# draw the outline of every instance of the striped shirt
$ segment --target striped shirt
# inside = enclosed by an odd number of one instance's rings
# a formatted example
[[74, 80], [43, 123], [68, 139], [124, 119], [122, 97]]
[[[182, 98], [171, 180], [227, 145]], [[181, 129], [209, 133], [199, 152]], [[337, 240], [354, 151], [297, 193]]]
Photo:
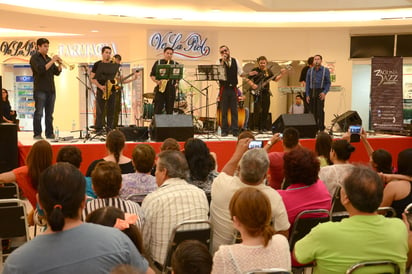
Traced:
[[144, 221], [144, 215], [142, 210], [138, 204], [132, 201], [125, 200], [118, 197], [112, 197], [110, 198], [101, 198], [90, 200], [87, 202], [82, 214], [83, 220], [85, 220], [87, 215], [92, 212], [100, 208], [106, 207], [110, 206], [118, 208], [124, 212], [132, 214], [136, 214], [138, 217], [136, 224], [141, 231]]
[[184, 180], [177, 178], [172, 178], [167, 180], [155, 191], [146, 196], [143, 201], [142, 208], [145, 214], [146, 219], [143, 228], [143, 239], [146, 251], [154, 261], [163, 264], [166, 256], [168, 243], [173, 229], [176, 225], [184, 221], [191, 220], [208, 220], [208, 213], [209, 209], [207, 199], [204, 191], [195, 186], [189, 184]]

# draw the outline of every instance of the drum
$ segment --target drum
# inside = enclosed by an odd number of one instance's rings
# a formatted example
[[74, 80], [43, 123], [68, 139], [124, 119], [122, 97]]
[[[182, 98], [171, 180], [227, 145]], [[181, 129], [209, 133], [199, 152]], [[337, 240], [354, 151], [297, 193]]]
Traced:
[[143, 111], [143, 119], [152, 119], [154, 114], [154, 106], [153, 104], [145, 103], [144, 102]]
[[[243, 128], [245, 121], [246, 116], [246, 112], [245, 108], [238, 108], [238, 128], [241, 129]], [[217, 124], [218, 126], [222, 126], [222, 115], [220, 107], [220, 105], [217, 109], [216, 116], [217, 114]], [[229, 108], [227, 117], [228, 121], [228, 125], [230, 128], [231, 124], [231, 112]]]

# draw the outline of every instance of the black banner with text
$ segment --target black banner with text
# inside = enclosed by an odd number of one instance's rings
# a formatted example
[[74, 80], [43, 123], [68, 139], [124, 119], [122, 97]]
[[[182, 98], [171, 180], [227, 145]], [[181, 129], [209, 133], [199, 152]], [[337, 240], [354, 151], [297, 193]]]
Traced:
[[372, 57], [371, 78], [371, 91], [370, 95], [371, 103], [371, 125], [374, 130], [393, 131], [400, 131], [403, 127], [403, 96], [402, 87], [403, 83], [402, 79], [403, 71], [403, 57]]

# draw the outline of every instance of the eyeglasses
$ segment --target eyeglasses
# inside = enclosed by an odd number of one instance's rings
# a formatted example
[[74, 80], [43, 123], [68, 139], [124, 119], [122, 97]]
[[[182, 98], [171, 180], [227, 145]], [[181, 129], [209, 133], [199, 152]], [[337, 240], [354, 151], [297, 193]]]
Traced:
[[220, 53], [221, 54], [222, 54], [228, 51], [227, 49], [223, 49], [225, 50], [221, 50]]

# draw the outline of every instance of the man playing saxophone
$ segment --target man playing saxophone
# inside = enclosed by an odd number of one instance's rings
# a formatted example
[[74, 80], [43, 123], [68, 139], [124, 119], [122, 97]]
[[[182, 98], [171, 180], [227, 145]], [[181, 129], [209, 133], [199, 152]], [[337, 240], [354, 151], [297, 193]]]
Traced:
[[156, 85], [154, 91], [155, 95], [154, 102], [154, 114], [162, 114], [164, 108], [167, 114], [173, 114], [173, 110], [176, 93], [176, 89], [177, 81], [169, 79], [157, 79], [156, 74], [157, 66], [161, 64], [179, 64], [172, 59], [174, 51], [172, 47], [166, 47], [163, 52], [164, 56], [164, 59], [157, 60], [154, 64], [151, 71], [150, 76], [152, 80]]
[[113, 124], [115, 105], [115, 93], [110, 90], [108, 90], [106, 84], [107, 84], [105, 79], [96, 79], [96, 73], [100, 64], [103, 63], [111, 63], [111, 53], [112, 51], [110, 47], [104, 46], [101, 51], [102, 55], [102, 59], [94, 63], [91, 74], [92, 83], [97, 86], [96, 101], [96, 115], [94, 127], [97, 134], [103, 132], [103, 126], [106, 125], [106, 130], [109, 131], [113, 128]]

